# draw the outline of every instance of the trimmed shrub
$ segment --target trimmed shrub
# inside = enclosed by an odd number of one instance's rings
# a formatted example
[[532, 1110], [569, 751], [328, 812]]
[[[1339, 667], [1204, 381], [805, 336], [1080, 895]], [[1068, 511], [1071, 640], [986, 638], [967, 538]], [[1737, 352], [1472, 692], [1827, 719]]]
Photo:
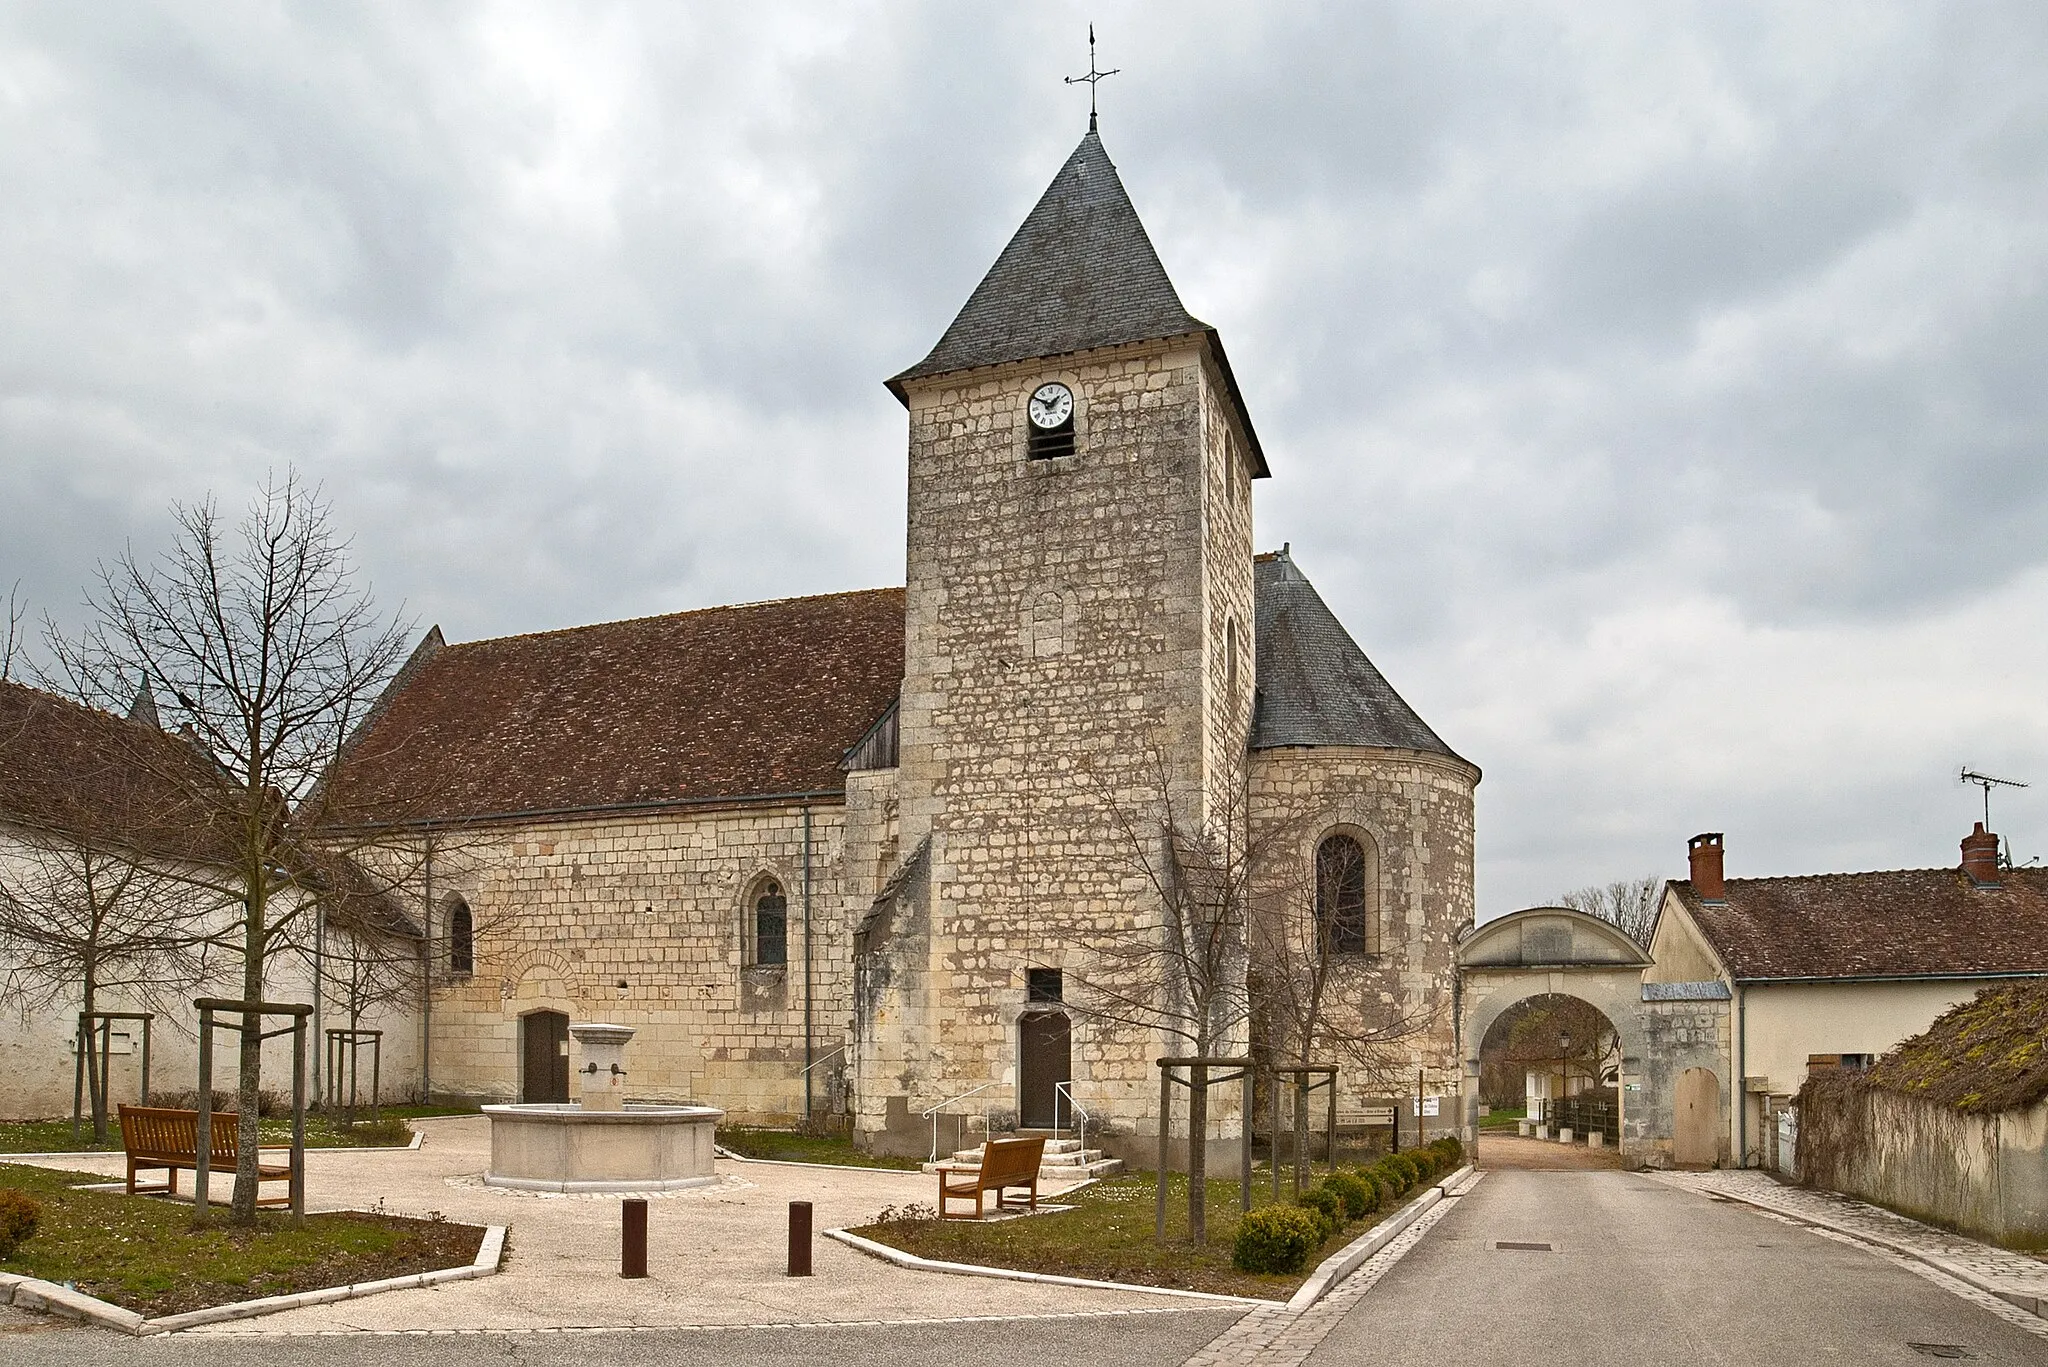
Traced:
[[1404, 1194], [1418, 1184], [1421, 1179], [1421, 1170], [1412, 1153], [1404, 1153], [1391, 1155], [1383, 1161], [1391, 1170], [1397, 1174]]
[[17, 1247], [36, 1232], [41, 1207], [22, 1190], [11, 1188], [0, 1188], [0, 1261], [10, 1257]]
[[1387, 1204], [1398, 1202], [1411, 1184], [1407, 1173], [1404, 1169], [1393, 1164], [1390, 1158], [1382, 1158], [1369, 1170], [1375, 1178], [1385, 1188]]
[[1387, 1174], [1376, 1166], [1360, 1170], [1358, 1176], [1360, 1181], [1367, 1184], [1375, 1194], [1375, 1208], [1382, 1209], [1390, 1207], [1398, 1201], [1400, 1193], [1396, 1185]]
[[1341, 1194], [1334, 1190], [1325, 1182], [1303, 1192], [1297, 1199], [1297, 1204], [1314, 1211], [1321, 1217], [1324, 1225], [1324, 1238], [1328, 1238], [1347, 1222], [1346, 1202]]
[[1345, 1213], [1349, 1219], [1359, 1219], [1373, 1212], [1378, 1206], [1378, 1193], [1357, 1175], [1350, 1172], [1338, 1171], [1323, 1179], [1323, 1186], [1339, 1195], [1343, 1202]]
[[1273, 1205], [1247, 1212], [1239, 1224], [1232, 1255], [1233, 1266], [1242, 1271], [1253, 1273], [1293, 1273], [1301, 1270], [1307, 1258], [1326, 1238], [1321, 1217], [1316, 1211], [1299, 1206]]

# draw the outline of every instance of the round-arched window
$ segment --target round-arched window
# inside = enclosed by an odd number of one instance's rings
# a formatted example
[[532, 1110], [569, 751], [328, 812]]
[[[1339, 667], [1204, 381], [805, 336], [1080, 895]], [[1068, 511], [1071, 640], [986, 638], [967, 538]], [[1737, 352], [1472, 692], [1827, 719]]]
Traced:
[[1320, 947], [1324, 952], [1363, 953], [1372, 949], [1367, 852], [1357, 838], [1346, 834], [1333, 834], [1319, 842], [1315, 862], [1315, 914]]

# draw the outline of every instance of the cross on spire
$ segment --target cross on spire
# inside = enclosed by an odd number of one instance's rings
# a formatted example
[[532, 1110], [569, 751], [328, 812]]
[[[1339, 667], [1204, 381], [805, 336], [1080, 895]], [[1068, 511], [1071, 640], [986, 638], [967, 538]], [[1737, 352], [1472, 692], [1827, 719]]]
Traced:
[[1070, 76], [1064, 78], [1066, 84], [1087, 83], [1090, 88], [1090, 130], [1095, 131], [1097, 124], [1096, 87], [1100, 80], [1119, 73], [1120, 69], [1097, 71], [1095, 53], [1096, 42], [1092, 22], [1088, 25], [1090, 64], [1089, 73], [1083, 76]]

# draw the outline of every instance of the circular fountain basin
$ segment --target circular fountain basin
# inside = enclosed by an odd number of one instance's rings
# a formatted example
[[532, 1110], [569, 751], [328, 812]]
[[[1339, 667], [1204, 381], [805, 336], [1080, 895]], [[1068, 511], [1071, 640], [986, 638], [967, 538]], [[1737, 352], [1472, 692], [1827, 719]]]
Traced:
[[491, 1164], [483, 1179], [486, 1185], [515, 1189], [572, 1193], [658, 1191], [704, 1186], [717, 1181], [713, 1168], [715, 1127], [725, 1113], [716, 1107], [629, 1104], [622, 1110], [589, 1110], [577, 1104], [521, 1103], [483, 1106], [492, 1126]]

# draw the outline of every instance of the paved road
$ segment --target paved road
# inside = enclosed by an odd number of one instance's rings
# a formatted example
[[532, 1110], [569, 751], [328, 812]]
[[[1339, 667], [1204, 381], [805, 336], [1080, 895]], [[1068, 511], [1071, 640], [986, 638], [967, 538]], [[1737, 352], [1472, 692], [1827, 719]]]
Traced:
[[[1959, 1345], [1978, 1361], [2048, 1364], [2048, 1342], [1890, 1262], [1735, 1204], [1715, 1201], [1641, 1175], [1617, 1172], [1493, 1171], [1328, 1334], [1309, 1358], [1310, 1367], [1411, 1363], [1441, 1358], [1471, 1365], [1565, 1362], [1592, 1367], [1642, 1367], [1645, 1363], [1752, 1364], [1853, 1363], [1860, 1367], [1930, 1361], [1908, 1344]], [[1500, 1242], [1550, 1243], [1551, 1252], [1498, 1249]]]
[[[181, 1335], [142, 1341], [78, 1327], [0, 1334], [0, 1364], [15, 1367], [347, 1367], [579, 1367], [585, 1364], [625, 1367], [848, 1367], [869, 1362], [898, 1367], [961, 1367], [961, 1363], [1042, 1363], [1070, 1367], [1175, 1367], [1234, 1321], [1241, 1312], [1228, 1308], [1142, 1315], [813, 1329], [658, 1330], [575, 1334], [503, 1333], [218, 1338]], [[972, 1282], [961, 1287], [961, 1313], [972, 1313]]]

